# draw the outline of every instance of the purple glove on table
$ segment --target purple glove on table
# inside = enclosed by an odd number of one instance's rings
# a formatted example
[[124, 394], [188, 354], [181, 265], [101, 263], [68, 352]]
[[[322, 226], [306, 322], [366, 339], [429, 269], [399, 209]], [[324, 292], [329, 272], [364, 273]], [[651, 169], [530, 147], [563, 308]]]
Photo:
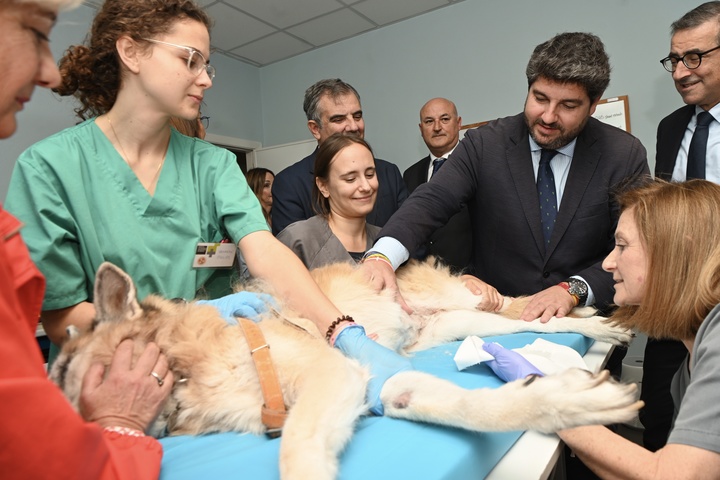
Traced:
[[261, 315], [269, 311], [270, 307], [277, 308], [277, 304], [274, 298], [268, 294], [260, 293], [256, 294], [250, 292], [242, 291], [213, 300], [200, 300], [195, 303], [210, 305], [216, 308], [229, 325], [237, 325], [236, 316], [247, 318], [255, 322], [259, 321]]
[[492, 355], [494, 359], [487, 362], [486, 363], [498, 377], [507, 382], [521, 379], [533, 374], [543, 376], [544, 374], [521, 355], [511, 350], [507, 349], [496, 343], [491, 343], [487, 342], [482, 345], [483, 350]]
[[367, 400], [370, 406], [370, 412], [383, 416], [384, 410], [380, 397], [381, 390], [387, 380], [398, 372], [413, 370], [412, 364], [408, 359], [368, 338], [363, 327], [359, 325], [352, 325], [345, 328], [336, 336], [334, 345], [348, 357], [356, 359], [362, 364], [370, 368], [371, 376], [367, 391]]

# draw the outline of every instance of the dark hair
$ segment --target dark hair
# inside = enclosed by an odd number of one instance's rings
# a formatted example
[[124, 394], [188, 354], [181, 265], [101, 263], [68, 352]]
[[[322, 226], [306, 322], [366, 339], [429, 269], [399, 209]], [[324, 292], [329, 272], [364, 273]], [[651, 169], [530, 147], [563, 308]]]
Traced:
[[106, 0], [95, 17], [86, 45], [76, 45], [69, 48], [58, 64], [62, 77], [62, 84], [53, 91], [63, 96], [73, 95], [83, 104], [74, 111], [82, 119], [106, 113], [115, 103], [122, 80], [121, 63], [116, 50], [116, 41], [122, 36], [127, 35], [140, 44], [148, 44], [143, 38], [150, 38], [169, 32], [178, 21], [189, 19], [202, 23], [210, 30], [211, 22], [204, 10], [191, 0]]
[[[720, 23], [720, 1], [711, 1], [702, 4], [688, 12], [679, 19], [671, 24], [671, 34], [673, 35], [678, 31], [697, 27], [709, 21], [714, 20], [718, 23]], [[720, 43], [720, 32], [716, 40], [719, 45]]]
[[271, 170], [260, 167], [256, 167], [258, 168], [253, 168], [247, 171], [246, 175], [246, 179], [248, 184], [255, 195], [257, 196], [261, 195], [264, 187], [265, 178], [268, 173], [274, 177], [275, 175]]
[[304, 111], [308, 120], [313, 120], [321, 127], [321, 119], [318, 110], [318, 105], [320, 100], [323, 95], [327, 95], [334, 99], [343, 95], [354, 94], [360, 103], [360, 97], [357, 91], [349, 84], [336, 77], [335, 79], [325, 79], [317, 82], [308, 88], [305, 92], [303, 106]]
[[609, 60], [602, 42], [597, 36], [587, 33], [576, 32], [559, 34], [535, 48], [526, 69], [526, 74], [529, 87], [540, 77], [559, 83], [575, 83], [583, 87], [591, 101], [599, 100], [608, 85], [610, 80], [610, 69]]
[[[335, 133], [329, 137], [319, 146], [314, 165], [314, 174], [316, 179], [319, 178], [326, 182], [328, 181], [331, 163], [337, 154], [345, 148], [354, 144], [362, 145], [366, 148], [373, 154], [371, 146], [363, 139], [354, 135], [345, 135], [341, 133]], [[330, 208], [329, 199], [323, 196], [315, 181], [312, 192], [314, 207], [317, 213], [325, 217], [330, 214]]]
[[[248, 185], [258, 199], [260, 199], [264, 186], [266, 174], [269, 174], [275, 177], [275, 175], [271, 170], [260, 167], [249, 169], [245, 175]], [[270, 214], [262, 207], [263, 214], [267, 222], [270, 223]]]

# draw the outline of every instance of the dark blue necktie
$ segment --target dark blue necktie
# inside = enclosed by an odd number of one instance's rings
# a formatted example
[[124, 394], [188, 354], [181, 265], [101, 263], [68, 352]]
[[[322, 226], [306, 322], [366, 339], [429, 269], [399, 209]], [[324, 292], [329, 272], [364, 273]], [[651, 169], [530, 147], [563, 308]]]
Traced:
[[431, 177], [434, 176], [446, 160], [445, 158], [438, 158], [433, 161], [433, 168]]
[[688, 153], [688, 158], [686, 175], [686, 179], [689, 180], [694, 178], [699, 179], [705, 179], [706, 167], [706, 152], [708, 137], [708, 126], [714, 119], [710, 113], [705, 111], [697, 114], [697, 125], [692, 137]]
[[557, 203], [555, 181], [550, 164], [551, 159], [557, 154], [557, 150], [542, 149], [537, 179], [537, 187], [539, 198], [542, 229], [546, 247], [549, 243], [557, 214]]

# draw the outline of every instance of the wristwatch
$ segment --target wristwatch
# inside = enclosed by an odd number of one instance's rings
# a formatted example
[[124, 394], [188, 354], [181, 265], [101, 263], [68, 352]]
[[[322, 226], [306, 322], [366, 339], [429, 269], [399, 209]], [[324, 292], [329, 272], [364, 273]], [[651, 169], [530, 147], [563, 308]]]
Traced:
[[588, 298], [588, 287], [587, 283], [580, 279], [576, 278], [570, 278], [562, 282], [561, 281], [558, 285], [565, 289], [571, 295], [576, 299], [576, 306], [585, 306]]

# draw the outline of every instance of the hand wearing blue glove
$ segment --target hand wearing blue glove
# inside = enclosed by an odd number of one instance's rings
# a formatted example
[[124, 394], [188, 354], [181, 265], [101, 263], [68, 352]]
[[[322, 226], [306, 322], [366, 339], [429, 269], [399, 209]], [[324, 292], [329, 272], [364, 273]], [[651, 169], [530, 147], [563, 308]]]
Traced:
[[267, 294], [242, 291], [213, 300], [200, 300], [195, 303], [200, 304], [210, 305], [216, 308], [229, 325], [237, 325], [236, 316], [247, 318], [255, 322], [259, 321], [261, 315], [269, 311], [269, 307], [277, 308], [277, 304], [274, 298]]
[[383, 415], [384, 409], [380, 399], [380, 394], [383, 386], [388, 379], [399, 372], [413, 370], [411, 362], [406, 358], [368, 338], [363, 327], [359, 325], [346, 326], [336, 337], [334, 345], [348, 357], [356, 359], [362, 364], [370, 368], [371, 376], [367, 392], [367, 400], [370, 405], [370, 411], [377, 415]]
[[511, 350], [507, 349], [496, 343], [490, 343], [486, 342], [481, 346], [485, 351], [493, 355], [494, 359], [487, 362], [486, 363], [498, 377], [507, 382], [521, 379], [534, 374], [542, 376], [545, 375], [521, 355]]

